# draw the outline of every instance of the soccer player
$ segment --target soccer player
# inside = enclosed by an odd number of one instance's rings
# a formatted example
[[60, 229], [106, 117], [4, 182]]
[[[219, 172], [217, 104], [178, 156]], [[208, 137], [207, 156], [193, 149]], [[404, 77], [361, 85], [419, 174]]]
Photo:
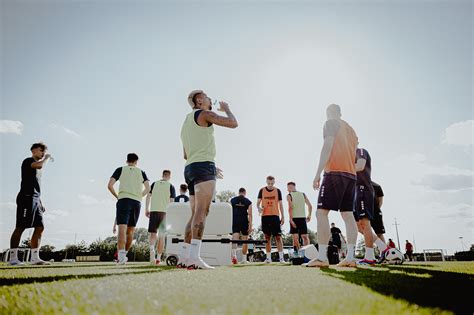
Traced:
[[[108, 189], [117, 200], [116, 207], [116, 222], [118, 226], [118, 264], [122, 265], [127, 262], [127, 253], [132, 244], [134, 231], [139, 217], [141, 206], [141, 201], [144, 196], [147, 195], [150, 189], [149, 181], [144, 171], [137, 167], [139, 157], [134, 153], [129, 153], [127, 156], [126, 166], [117, 168], [112, 175], [108, 183]], [[118, 181], [120, 182], [118, 195], [114, 188], [114, 184]]]
[[35, 228], [31, 238], [31, 264], [38, 265], [49, 265], [49, 263], [40, 259], [39, 252], [41, 237], [44, 230], [43, 219], [43, 215], [45, 209], [40, 198], [41, 190], [41, 180], [42, 170], [46, 163], [52, 156], [46, 153], [47, 149], [46, 145], [42, 143], [34, 143], [30, 148], [32, 156], [23, 160], [21, 167], [21, 187], [16, 199], [17, 208], [16, 219], [16, 226], [11, 236], [10, 245], [10, 250], [9, 265], [20, 265], [24, 264], [18, 258], [18, 248], [24, 229]]
[[374, 251], [374, 241], [372, 229], [370, 222], [374, 216], [374, 190], [372, 186], [371, 175], [371, 157], [367, 150], [362, 148], [358, 148], [356, 154], [357, 159], [356, 166], [357, 175], [356, 190], [356, 201], [354, 205], [354, 217], [357, 223], [358, 229], [361, 234], [363, 234], [365, 243], [365, 254], [364, 259], [360, 260], [358, 263], [362, 265], [375, 265], [376, 261]]
[[279, 259], [280, 263], [285, 263], [284, 259], [283, 246], [281, 235], [281, 227], [284, 223], [284, 216], [282, 200], [282, 195], [280, 189], [274, 187], [275, 179], [273, 176], [268, 176], [266, 180], [266, 187], [261, 188], [258, 194], [258, 202], [257, 204], [258, 210], [262, 217], [262, 230], [265, 236], [266, 244], [266, 258], [265, 263], [271, 263], [271, 240], [272, 236], [275, 238], [279, 255]]
[[[305, 194], [296, 190], [296, 184], [293, 182], [289, 182], [287, 185], [288, 192], [287, 199], [289, 209], [290, 227], [290, 234], [292, 234], [293, 242], [293, 246], [296, 254], [300, 248], [299, 237], [301, 236], [303, 242], [303, 246], [309, 245], [309, 240], [308, 233], [307, 224], [311, 219], [312, 209], [312, 205]], [[308, 213], [306, 216], [306, 205], [308, 209]]]
[[186, 194], [188, 190], [188, 186], [185, 184], [181, 184], [180, 187], [180, 195], [176, 196], [174, 201], [177, 202], [189, 202], [189, 198]]
[[[242, 240], [248, 240], [248, 236], [252, 229], [252, 203], [246, 196], [246, 192], [245, 188], [239, 188], [239, 195], [231, 199], [231, 203], [233, 211], [232, 232], [233, 240], [239, 240], [241, 236]], [[242, 244], [242, 263], [247, 263], [248, 244]], [[232, 255], [232, 263], [237, 265], [237, 259], [236, 254], [237, 244], [233, 244]]]
[[396, 246], [392, 239], [390, 238], [389, 237], [388, 244], [388, 248], [396, 248]]
[[[146, 209], [145, 214], [149, 219], [149, 223], [148, 230], [149, 234], [150, 256], [150, 262], [159, 265], [161, 261], [161, 256], [163, 252], [166, 229], [166, 215], [167, 207], [170, 202], [174, 202], [174, 198], [176, 197], [175, 188], [169, 181], [171, 177], [171, 170], [163, 170], [162, 175], [162, 179], [157, 181], [152, 184], [146, 199]], [[157, 240], [157, 231], [159, 230], [158, 243]], [[155, 248], [157, 249], [155, 253]]]
[[380, 252], [380, 258], [379, 262], [382, 262], [386, 253], [387, 253], [389, 248], [386, 243], [384, 236], [385, 232], [381, 207], [383, 203], [383, 198], [384, 194], [382, 189], [380, 185], [372, 181], [372, 186], [374, 189], [374, 213], [373, 217], [370, 222], [373, 229], [375, 233], [373, 236], [375, 245], [377, 246]]
[[200, 256], [201, 242], [203, 235], [206, 218], [215, 191], [216, 177], [221, 177], [220, 170], [216, 168], [215, 163], [216, 150], [214, 134], [214, 125], [230, 128], [236, 128], [239, 124], [226, 102], [219, 102], [219, 111], [225, 112], [226, 116], [221, 116], [212, 111], [211, 99], [201, 90], [195, 90], [188, 95], [188, 102], [193, 110], [186, 117], [181, 130], [181, 137], [186, 163], [184, 173], [186, 182], [188, 186], [190, 195], [191, 217], [185, 229], [185, 241], [182, 247], [182, 252], [179, 258], [178, 267], [187, 267], [191, 269], [214, 269], [202, 260]]
[[[357, 226], [353, 214], [353, 207], [356, 179], [356, 172], [355, 165], [358, 140], [356, 133], [348, 123], [341, 119], [341, 110], [339, 105], [332, 104], [327, 107], [327, 120], [324, 126], [323, 134], [324, 140], [319, 163], [313, 183], [313, 188], [319, 190], [318, 203], [318, 208], [316, 212], [318, 240], [318, 257], [314, 259], [307, 264], [308, 267], [329, 267], [327, 251], [330, 234], [328, 215], [330, 210], [340, 211], [341, 215], [346, 227], [347, 241], [347, 257], [337, 265], [340, 266], [355, 267], [356, 265], [354, 254], [357, 237]], [[321, 173], [324, 169], [324, 178], [321, 185]]]
[[340, 252], [342, 247], [342, 243], [341, 238], [345, 241], [344, 237], [341, 231], [338, 227], [336, 227], [335, 223], [331, 223], [330, 233], [331, 233], [331, 244], [337, 247], [339, 256], [340, 256]]

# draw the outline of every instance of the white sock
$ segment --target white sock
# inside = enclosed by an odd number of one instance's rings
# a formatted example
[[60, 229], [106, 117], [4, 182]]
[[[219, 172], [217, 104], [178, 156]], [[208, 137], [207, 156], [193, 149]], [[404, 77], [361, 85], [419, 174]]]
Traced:
[[190, 244], [186, 243], [183, 243], [181, 248], [181, 252], [180, 259], [183, 260], [187, 260], [189, 258], [190, 254]]
[[374, 252], [374, 248], [366, 247], [365, 248], [365, 256], [364, 258], [368, 260], [375, 260]]
[[279, 251], [279, 258], [280, 260], [284, 260], [284, 254], [282, 250], [280, 253]]
[[377, 246], [380, 251], [386, 250], [387, 246], [380, 238], [376, 238], [374, 242], [376, 246]]
[[266, 259], [271, 261], [271, 250], [270, 252], [266, 252]]
[[118, 260], [121, 261], [125, 260], [126, 254], [127, 252], [124, 250], [119, 250], [118, 253]]
[[237, 250], [236, 249], [232, 249], [232, 256], [235, 257], [236, 256], [236, 252]]
[[151, 245], [150, 246], [150, 258], [155, 257], [156, 257], [155, 254], [155, 247]]
[[11, 249], [10, 250], [10, 261], [18, 260], [18, 248], [13, 248]]
[[327, 253], [328, 245], [318, 244], [319, 246], [318, 255], [318, 259], [321, 261], [328, 261]]
[[242, 256], [242, 261], [247, 261], [247, 256], [248, 255], [244, 254]]
[[31, 260], [34, 261], [40, 260], [39, 255], [39, 250], [38, 248], [34, 248], [34, 250], [32, 247], [31, 252]]
[[192, 239], [191, 242], [190, 258], [194, 260], [196, 260], [200, 258], [200, 252], [202, 241], [198, 239]]
[[353, 244], [348, 244], [347, 247], [347, 254], [346, 258], [348, 261], [352, 261], [356, 258], [354, 258], [355, 250], [355, 245]]

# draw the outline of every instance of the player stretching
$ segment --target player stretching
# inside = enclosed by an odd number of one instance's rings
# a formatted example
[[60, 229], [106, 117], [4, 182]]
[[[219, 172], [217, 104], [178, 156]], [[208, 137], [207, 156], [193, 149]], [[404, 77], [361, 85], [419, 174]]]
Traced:
[[214, 135], [214, 125], [230, 128], [236, 128], [238, 124], [227, 103], [219, 102], [220, 107], [218, 110], [225, 112], [227, 117], [218, 115], [212, 111], [211, 99], [201, 90], [195, 90], [188, 95], [188, 103], [192, 108], [192, 112], [187, 114], [181, 130], [181, 136], [184, 152], [185, 165], [184, 176], [189, 189], [191, 210], [192, 214], [185, 230], [185, 241], [182, 247], [182, 252], [179, 258], [178, 267], [187, 267], [191, 269], [214, 269], [202, 260], [200, 256], [201, 242], [203, 235], [206, 218], [215, 189], [216, 184], [217, 170], [215, 164], [216, 149]]
[[[318, 204], [318, 208], [316, 214], [319, 251], [318, 257], [314, 259], [307, 264], [308, 267], [325, 267], [329, 266], [327, 251], [330, 234], [328, 216], [330, 210], [340, 211], [341, 215], [346, 227], [347, 241], [347, 257], [337, 265], [355, 267], [356, 263], [354, 258], [355, 246], [357, 238], [357, 226], [353, 214], [353, 207], [356, 178], [355, 160], [358, 141], [356, 133], [348, 123], [341, 119], [341, 111], [339, 105], [331, 104], [327, 109], [327, 120], [324, 126], [323, 134], [324, 142], [321, 152], [320, 159], [313, 185], [314, 189], [319, 189]], [[322, 183], [320, 185], [321, 173], [324, 169], [325, 173]]]
[[[290, 234], [292, 234], [293, 242], [293, 246], [296, 253], [300, 250], [299, 235], [303, 241], [303, 246], [309, 245], [309, 239], [307, 229], [307, 224], [311, 219], [312, 210], [312, 206], [310, 202], [304, 193], [296, 190], [296, 184], [293, 182], [289, 182], [287, 185], [288, 193], [287, 198], [289, 209], [290, 227]], [[308, 208], [308, 215], [306, 215], [305, 204]]]
[[50, 157], [50, 155], [46, 154], [47, 146], [42, 143], [34, 143], [31, 147], [32, 156], [23, 161], [21, 167], [21, 187], [16, 199], [17, 207], [16, 222], [16, 226], [10, 241], [10, 252], [9, 265], [22, 265], [18, 258], [18, 247], [24, 230], [30, 228], [35, 228], [31, 240], [31, 263], [35, 265], [49, 265], [49, 263], [40, 259], [39, 254], [39, 250], [42, 233], [44, 229], [43, 220], [43, 214], [45, 210], [41, 201], [40, 196], [41, 176], [43, 167]]
[[268, 176], [266, 180], [267, 186], [259, 190], [257, 206], [262, 216], [262, 230], [265, 236], [266, 244], [266, 258], [265, 263], [271, 263], [271, 236], [275, 237], [276, 242], [279, 255], [279, 259], [280, 263], [284, 263], [283, 242], [281, 236], [281, 227], [284, 223], [284, 216], [282, 200], [282, 195], [280, 189], [274, 187], [275, 179], [273, 176]]
[[[132, 244], [135, 228], [139, 217], [142, 198], [150, 191], [149, 181], [144, 171], [137, 167], [138, 157], [134, 152], [127, 155], [127, 166], [120, 167], [115, 170], [108, 183], [108, 189], [117, 200], [116, 207], [116, 222], [118, 226], [118, 264], [124, 265], [128, 260], [126, 255]], [[114, 185], [118, 181], [120, 182], [118, 195], [115, 190]]]
[[[162, 179], [153, 183], [151, 186], [150, 191], [147, 195], [146, 202], [146, 210], [145, 214], [149, 219], [149, 225], [148, 230], [149, 234], [150, 254], [150, 262], [159, 265], [161, 261], [161, 256], [163, 252], [166, 229], [166, 213], [167, 207], [170, 202], [174, 202], [175, 195], [176, 195], [174, 186], [169, 181], [171, 177], [171, 171], [165, 169], [162, 173]], [[159, 232], [158, 243], [157, 240], [157, 230]], [[155, 247], [157, 253], [155, 255]]]
[[[246, 192], [245, 188], [239, 188], [239, 195], [231, 199], [231, 204], [233, 209], [233, 213], [232, 230], [233, 240], [239, 240], [241, 235], [243, 240], [248, 240], [248, 236], [252, 229], [252, 203], [246, 196]], [[242, 244], [242, 263], [247, 263], [248, 244]], [[237, 265], [237, 259], [236, 254], [237, 244], [233, 244], [232, 249], [232, 263]]]

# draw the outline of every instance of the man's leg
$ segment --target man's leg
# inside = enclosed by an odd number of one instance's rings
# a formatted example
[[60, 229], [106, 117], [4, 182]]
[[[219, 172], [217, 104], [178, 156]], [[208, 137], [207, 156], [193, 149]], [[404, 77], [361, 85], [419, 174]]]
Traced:
[[364, 260], [373, 261], [375, 261], [374, 248], [374, 242], [372, 228], [370, 224], [370, 222], [368, 218], [361, 218], [357, 223], [359, 229], [362, 233], [364, 237], [365, 245], [365, 255]]
[[340, 213], [344, 221], [346, 229], [347, 241], [347, 255], [345, 259], [341, 264], [342, 266], [345, 261], [352, 265], [355, 261], [355, 246], [357, 239], [358, 228], [352, 211], [344, 211]]
[[266, 252], [266, 262], [271, 262], [271, 234], [264, 234], [266, 242], [265, 246]]
[[44, 227], [40, 226], [41, 227], [35, 227], [32, 235], [31, 242], [31, 262], [34, 263], [39, 263], [44, 262], [40, 259], [39, 255], [39, 251], [42, 233], [44, 231]]
[[124, 264], [125, 263], [126, 255], [126, 251], [125, 249], [126, 245], [126, 241], [127, 225], [125, 224], [119, 224], [118, 227], [118, 238], [117, 242], [118, 258], [118, 263]]
[[297, 234], [292, 234], [293, 248], [294, 248], [296, 252], [297, 251], [300, 249], [299, 239], [299, 235], [296, 233]]
[[384, 243], [386, 243], [384, 236], [384, 234], [376, 234], [377, 237]]
[[157, 259], [160, 260], [164, 250], [165, 238], [165, 233], [164, 231], [160, 231], [158, 235], [157, 250]]
[[[249, 244], [243, 244], [242, 247], [242, 262], [247, 262], [248, 245]], [[248, 240], [248, 235], [242, 235], [242, 239], [244, 240]]]
[[149, 232], [149, 240], [150, 258], [150, 262], [154, 263], [156, 258], [156, 254], [155, 249], [157, 246], [157, 233], [155, 232], [156, 233], [151, 232], [150, 234]]
[[[237, 249], [238, 248], [237, 243], [232, 243], [232, 263], [235, 264], [237, 263], [236, 253]], [[232, 234], [232, 239], [235, 240], [239, 240], [240, 238], [240, 233], [237, 232]]]
[[126, 241], [125, 250], [128, 252], [132, 245], [135, 228], [136, 227], [127, 227], [126, 232]]
[[283, 243], [281, 235], [276, 235], [278, 236], [275, 236], [277, 248], [279, 254], [279, 258], [280, 262], [284, 262], [283, 245]]
[[308, 234], [302, 234], [303, 244], [303, 246], [306, 246], [310, 244], [310, 242]]
[[186, 268], [187, 266], [187, 262], [190, 256], [192, 233], [192, 224], [194, 216], [195, 210], [195, 195], [190, 195], [189, 204], [190, 202], [191, 214], [190, 218], [188, 221], [185, 228], [184, 235], [184, 241], [181, 246], [181, 249], [177, 266], [179, 268]]
[[308, 266], [313, 267], [311, 266], [320, 267], [329, 266], [327, 252], [330, 235], [329, 219], [328, 218], [329, 210], [325, 209], [317, 209], [316, 213], [317, 223], [318, 247], [318, 258], [309, 263], [308, 262]]
[[202, 239], [204, 232], [205, 223], [209, 210], [210, 205], [212, 200], [215, 189], [216, 181], [214, 180], [207, 181], [194, 185], [195, 193], [195, 210], [192, 223], [192, 234], [190, 259], [196, 264], [200, 263], [194, 267], [197, 267], [209, 269], [213, 268], [203, 262], [200, 256], [200, 252]]
[[23, 233], [25, 229], [20, 227], [16, 227], [11, 236], [10, 243], [10, 253], [9, 262], [17, 264], [18, 260], [18, 249], [21, 239], [22, 233]]

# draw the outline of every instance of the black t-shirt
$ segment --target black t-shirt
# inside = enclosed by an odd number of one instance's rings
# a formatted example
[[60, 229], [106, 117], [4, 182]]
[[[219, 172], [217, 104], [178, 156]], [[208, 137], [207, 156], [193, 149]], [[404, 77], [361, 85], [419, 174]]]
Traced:
[[40, 195], [40, 182], [41, 170], [36, 169], [31, 167], [31, 164], [36, 161], [34, 158], [30, 157], [25, 159], [22, 163], [21, 168], [21, 184], [20, 193], [22, 194], [31, 195], [35, 194], [36, 195]]
[[331, 227], [330, 231], [332, 236], [332, 241], [340, 243], [341, 242], [340, 238], [341, 230], [339, 228], [335, 227]]
[[[270, 190], [266, 187], [265, 187], [261, 189], [260, 190], [258, 194], [258, 199], [262, 199], [263, 189], [266, 189], [267, 192], [270, 192], [274, 190]], [[277, 188], [278, 196], [278, 200], [281, 201], [282, 199], [282, 194], [280, 190], [280, 189]]]
[[231, 199], [231, 203], [233, 211], [233, 222], [248, 222], [248, 209], [252, 203], [248, 198], [239, 195]]
[[382, 188], [380, 185], [374, 182], [372, 182], [372, 185], [374, 189], [374, 206], [375, 210], [381, 211], [380, 206], [378, 198], [381, 197], [385, 196], [384, 195]]
[[187, 195], [183, 194], [180, 195], [176, 197], [175, 198], [175, 202], [189, 202], [189, 197]]
[[359, 159], [365, 159], [366, 161], [365, 167], [363, 171], [357, 172], [357, 185], [362, 185], [370, 189], [371, 191], [371, 158], [367, 150], [363, 149], [357, 149], [356, 158]]

